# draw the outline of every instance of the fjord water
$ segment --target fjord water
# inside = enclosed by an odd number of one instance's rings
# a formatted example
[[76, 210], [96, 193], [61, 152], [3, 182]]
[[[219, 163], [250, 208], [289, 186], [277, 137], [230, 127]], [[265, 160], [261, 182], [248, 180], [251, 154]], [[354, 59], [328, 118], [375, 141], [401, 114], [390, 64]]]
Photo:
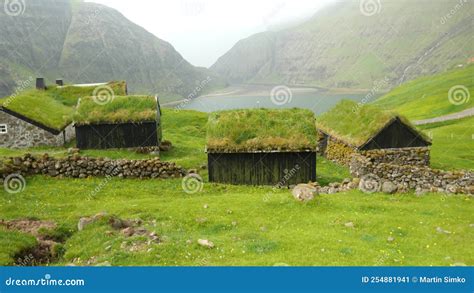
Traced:
[[[240, 86], [228, 88], [226, 90], [188, 100], [175, 103], [167, 106], [179, 109], [197, 110], [203, 112], [209, 112], [232, 109], [253, 108], [304, 108], [312, 110], [316, 114], [320, 114], [325, 112], [331, 108], [343, 99], [350, 99], [359, 102], [368, 96], [368, 92], [363, 91], [356, 93], [335, 92], [310, 88], [290, 88], [290, 91], [283, 89], [284, 88], [272, 92], [273, 87], [256, 86]], [[378, 96], [372, 96], [367, 102], [375, 100]]]

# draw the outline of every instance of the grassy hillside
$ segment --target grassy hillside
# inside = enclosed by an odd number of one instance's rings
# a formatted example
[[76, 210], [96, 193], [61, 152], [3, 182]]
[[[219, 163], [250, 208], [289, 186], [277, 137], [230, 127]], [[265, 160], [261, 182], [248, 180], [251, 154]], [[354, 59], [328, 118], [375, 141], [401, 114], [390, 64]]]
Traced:
[[[102, 5], [88, 2], [68, 0], [46, 0], [44, 1], [29, 1], [24, 13], [17, 17], [6, 15], [4, 9], [0, 9], [0, 57], [0, 98], [14, 92], [15, 85], [31, 77], [41, 74], [51, 82], [56, 78], [61, 77], [67, 82], [78, 83], [93, 83], [111, 80], [127, 80], [130, 92], [140, 94], [159, 94], [163, 101], [187, 97], [206, 80], [201, 93], [222, 85], [218, 77], [206, 69], [194, 67], [189, 63], [168, 43], [158, 38], [130, 21], [117, 11]], [[5, 1], [0, 1], [1, 8]]]
[[459, 169], [474, 170], [474, 117], [422, 126], [419, 127], [432, 138], [433, 144], [431, 150], [431, 164], [433, 168], [448, 169]]
[[[420, 78], [402, 85], [377, 100], [374, 104], [383, 108], [398, 111], [412, 120], [418, 120], [440, 116], [461, 111], [469, 108], [474, 107], [474, 64], [464, 68], [452, 70], [442, 74]], [[467, 90], [461, 88], [458, 86], [464, 86]]]
[[260, 33], [240, 41], [228, 52], [219, 59], [211, 68], [234, 83], [250, 82], [319, 85], [329, 87], [360, 88], [373, 88], [375, 82], [384, 83], [381, 87], [393, 86], [422, 75], [430, 75], [465, 63], [474, 53], [471, 16], [474, 8], [471, 2], [467, 2], [446, 21], [441, 21], [459, 2], [458, 0], [438, 1], [423, 0], [419, 1], [399, 1], [375, 1], [375, 10], [373, 15], [367, 16], [362, 13], [359, 5], [360, 1], [340, 1], [317, 13], [313, 18], [298, 26], [275, 32]]

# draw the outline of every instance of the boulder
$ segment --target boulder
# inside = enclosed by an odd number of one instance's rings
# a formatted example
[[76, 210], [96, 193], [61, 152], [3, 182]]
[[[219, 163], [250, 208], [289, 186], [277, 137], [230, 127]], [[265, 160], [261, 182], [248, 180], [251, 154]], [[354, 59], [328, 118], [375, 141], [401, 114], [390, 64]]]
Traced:
[[398, 188], [393, 182], [389, 181], [385, 181], [382, 185], [382, 191], [383, 193], [392, 194], [396, 193]]
[[313, 200], [316, 195], [317, 197], [318, 193], [317, 188], [311, 185], [307, 184], [300, 184], [293, 188], [292, 193], [295, 199], [301, 202], [307, 202]]
[[206, 239], [200, 239], [197, 241], [200, 246], [205, 247], [211, 249], [215, 247], [214, 243]]

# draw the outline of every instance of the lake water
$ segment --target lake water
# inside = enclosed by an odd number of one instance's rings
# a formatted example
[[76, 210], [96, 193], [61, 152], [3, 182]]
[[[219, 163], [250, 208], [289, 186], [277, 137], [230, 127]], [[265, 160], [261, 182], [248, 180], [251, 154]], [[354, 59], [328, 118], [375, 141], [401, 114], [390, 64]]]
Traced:
[[311, 110], [316, 114], [324, 113], [338, 103], [341, 99], [349, 99], [358, 102], [365, 98], [368, 93], [334, 93], [305, 88], [293, 88], [289, 90], [284, 88], [272, 92], [272, 88], [258, 87], [250, 88], [232, 88], [228, 89], [224, 92], [214, 94], [176, 103], [172, 105], [166, 105], [166, 106], [179, 109], [186, 109], [195, 110], [203, 112], [209, 112], [232, 109], [253, 108], [306, 108]]

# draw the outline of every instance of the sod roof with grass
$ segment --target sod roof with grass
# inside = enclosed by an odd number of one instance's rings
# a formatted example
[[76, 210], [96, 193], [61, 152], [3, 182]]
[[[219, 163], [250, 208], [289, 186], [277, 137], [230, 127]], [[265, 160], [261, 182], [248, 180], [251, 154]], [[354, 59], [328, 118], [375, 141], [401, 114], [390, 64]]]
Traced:
[[[0, 100], [0, 107], [18, 114], [26, 118], [49, 128], [55, 131], [61, 131], [73, 122], [74, 107], [80, 98], [93, 95], [98, 86], [76, 86], [72, 85], [58, 86], [48, 86], [46, 90], [39, 90], [35, 89], [27, 90]], [[119, 95], [126, 94], [126, 83], [123, 81], [111, 82], [104, 85], [109, 91], [112, 90], [114, 94]]]
[[238, 110], [215, 112], [210, 114], [207, 126], [207, 151], [213, 153], [219, 153], [271, 151], [291, 152], [304, 151], [312, 151], [316, 150], [317, 142], [317, 134], [314, 113], [309, 110], [299, 109], [276, 110], [264, 109], [248, 109], [244, 110]]
[[77, 109], [74, 115], [74, 121], [76, 125], [107, 124], [117, 124], [130, 123], [151, 122], [157, 120], [157, 101], [155, 97], [147, 96], [115, 96], [110, 101], [103, 103], [99, 101], [94, 97], [85, 97], [80, 99]]
[[415, 128], [407, 119], [393, 112], [385, 111], [375, 106], [369, 105], [360, 105], [353, 101], [347, 100], [343, 100], [329, 111], [317, 118], [317, 128], [331, 136], [342, 141], [351, 146], [359, 148], [365, 144], [377, 135], [387, 126], [397, 119], [415, 132], [426, 141], [429, 143], [430, 139], [420, 131]]

